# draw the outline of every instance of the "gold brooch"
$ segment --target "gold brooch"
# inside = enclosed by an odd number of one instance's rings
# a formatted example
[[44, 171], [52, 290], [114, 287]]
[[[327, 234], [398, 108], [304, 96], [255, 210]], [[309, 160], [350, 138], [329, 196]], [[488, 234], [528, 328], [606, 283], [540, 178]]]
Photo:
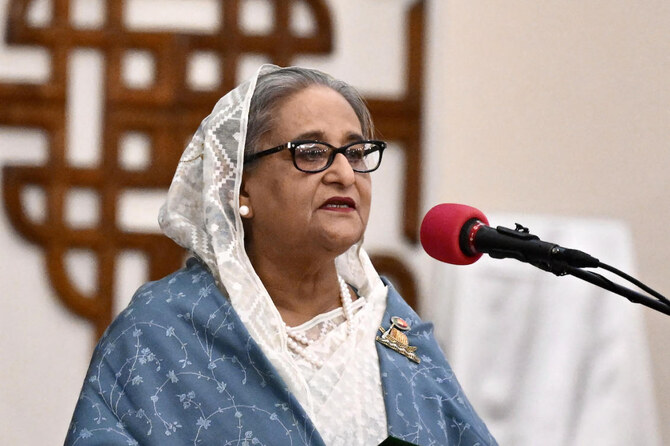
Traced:
[[410, 329], [409, 324], [403, 319], [394, 315], [391, 319], [391, 326], [386, 330], [380, 326], [379, 329], [381, 336], [377, 336], [376, 340], [385, 346], [401, 354], [416, 363], [420, 363], [420, 359], [415, 352], [417, 347], [409, 345], [408, 339], [406, 335], [399, 330], [406, 331]]

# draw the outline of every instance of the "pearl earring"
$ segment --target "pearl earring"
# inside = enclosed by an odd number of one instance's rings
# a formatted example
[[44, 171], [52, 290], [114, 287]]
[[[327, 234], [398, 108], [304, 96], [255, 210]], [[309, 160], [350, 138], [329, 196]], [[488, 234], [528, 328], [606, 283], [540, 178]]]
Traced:
[[241, 216], [245, 217], [250, 214], [250, 209], [248, 206], [244, 205], [243, 205], [239, 207], [239, 212]]

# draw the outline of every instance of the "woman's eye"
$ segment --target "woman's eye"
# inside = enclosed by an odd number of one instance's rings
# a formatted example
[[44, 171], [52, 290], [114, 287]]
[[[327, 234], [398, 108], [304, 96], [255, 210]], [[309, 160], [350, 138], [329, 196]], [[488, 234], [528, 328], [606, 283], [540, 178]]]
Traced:
[[309, 148], [300, 148], [296, 151], [296, 155], [305, 160], [320, 160], [327, 156], [327, 149], [316, 147], [311, 147]]
[[347, 150], [346, 154], [347, 158], [351, 161], [359, 161], [363, 160], [365, 156], [365, 152], [363, 148], [362, 147], [360, 148], [351, 148]]

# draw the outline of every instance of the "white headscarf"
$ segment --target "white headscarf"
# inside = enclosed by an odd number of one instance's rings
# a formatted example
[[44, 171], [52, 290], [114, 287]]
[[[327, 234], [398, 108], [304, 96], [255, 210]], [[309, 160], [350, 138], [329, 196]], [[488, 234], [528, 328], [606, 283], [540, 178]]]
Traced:
[[[242, 177], [249, 108], [258, 77], [281, 68], [271, 65], [263, 65], [251, 79], [243, 83], [220, 99], [209, 116], [204, 119], [182, 155], [164, 205], [160, 210], [159, 223], [162, 231], [180, 245], [196, 254], [209, 268], [223, 292], [227, 295], [249, 332], [303, 405], [311, 406], [311, 398], [307, 383], [302, 378], [287, 348], [287, 338], [282, 319], [272, 300], [254, 269], [245, 251], [243, 226], [239, 212], [239, 194]], [[336, 259], [337, 270], [344, 279], [365, 294], [384, 286], [359, 242]]]

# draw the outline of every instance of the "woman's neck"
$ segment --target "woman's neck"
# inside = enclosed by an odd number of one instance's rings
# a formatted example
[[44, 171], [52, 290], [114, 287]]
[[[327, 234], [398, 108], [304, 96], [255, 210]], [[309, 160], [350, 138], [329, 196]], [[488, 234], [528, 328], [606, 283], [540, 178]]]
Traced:
[[287, 259], [272, 259], [264, 255], [254, 255], [253, 250], [249, 255], [252, 265], [263, 283], [286, 324], [290, 326], [300, 325], [316, 316], [341, 306], [340, 287], [333, 257], [320, 262], [303, 260], [302, 262], [294, 256]]

